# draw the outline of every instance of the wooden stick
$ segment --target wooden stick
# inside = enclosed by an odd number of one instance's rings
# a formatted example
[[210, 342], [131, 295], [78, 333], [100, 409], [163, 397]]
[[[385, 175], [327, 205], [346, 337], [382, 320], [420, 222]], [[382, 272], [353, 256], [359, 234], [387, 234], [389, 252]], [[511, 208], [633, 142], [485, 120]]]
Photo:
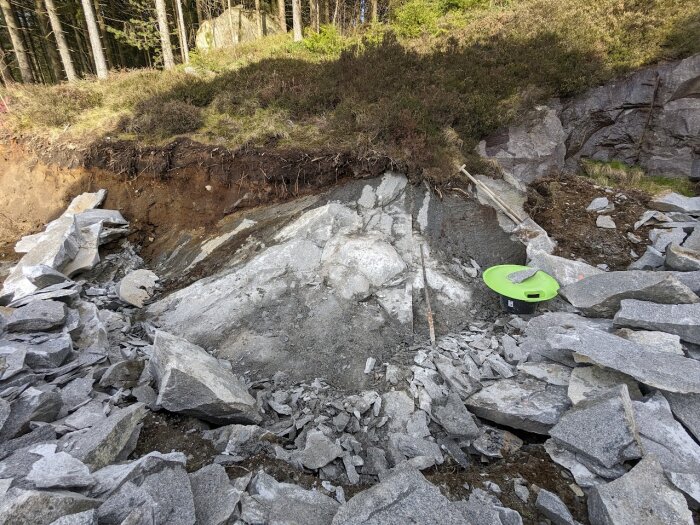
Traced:
[[426, 273], [425, 266], [423, 248], [423, 243], [420, 247], [421, 251], [421, 257], [422, 271], [426, 304], [427, 312], [427, 319], [429, 328], [429, 332], [431, 344], [432, 347], [435, 347], [436, 341], [434, 323], [433, 314], [431, 306], [428, 286]]
[[461, 165], [460, 171], [466, 175], [472, 183], [474, 183], [477, 188], [482, 190], [504, 213], [510, 219], [517, 225], [523, 222], [524, 220], [485, 184], [474, 177], [466, 170], [466, 165]]

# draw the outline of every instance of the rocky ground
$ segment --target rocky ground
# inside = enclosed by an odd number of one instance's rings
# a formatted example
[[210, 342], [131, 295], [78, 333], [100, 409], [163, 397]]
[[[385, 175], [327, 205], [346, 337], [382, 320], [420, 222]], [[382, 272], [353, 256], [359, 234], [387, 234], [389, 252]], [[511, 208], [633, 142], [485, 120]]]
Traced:
[[[73, 524], [230, 523], [253, 524], [447, 523], [508, 525], [522, 523], [693, 523], [700, 500], [700, 200], [670, 194], [640, 206], [635, 231], [615, 230], [644, 249], [628, 270], [613, 271], [553, 254], [557, 244], [531, 219], [515, 228], [478, 202], [409, 185], [404, 176], [388, 173], [377, 179], [350, 182], [325, 193], [230, 216], [209, 238], [181, 237], [178, 250], [164, 254], [147, 269], [136, 247], [124, 238], [131, 227], [120, 212], [100, 208], [105, 192], [80, 194], [42, 233], [22, 238], [15, 249], [24, 255], [5, 280], [0, 311], [0, 523]], [[561, 297], [533, 316], [505, 315], [480, 280], [481, 268], [500, 262], [524, 262], [526, 255], [530, 265], [548, 272], [561, 283]], [[623, 199], [600, 188], [600, 194], [587, 196], [588, 219], [603, 230]], [[438, 335], [435, 346], [427, 340], [426, 282]]]

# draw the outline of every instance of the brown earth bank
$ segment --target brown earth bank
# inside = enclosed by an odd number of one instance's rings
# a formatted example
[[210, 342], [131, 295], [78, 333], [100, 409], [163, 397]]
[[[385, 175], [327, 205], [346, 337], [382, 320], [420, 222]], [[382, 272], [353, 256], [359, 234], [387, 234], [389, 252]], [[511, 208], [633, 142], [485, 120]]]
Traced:
[[223, 217], [237, 210], [277, 202], [318, 191], [344, 179], [373, 177], [396, 167], [388, 157], [358, 157], [349, 152], [340, 153], [247, 149], [237, 151], [207, 146], [183, 139], [162, 147], [144, 148], [129, 142], [103, 141], [82, 152], [68, 147], [31, 146], [14, 141], [0, 144], [0, 262], [8, 263], [18, 259], [12, 247], [21, 236], [40, 231], [47, 222], [57, 217], [76, 194], [101, 188], [109, 190], [105, 207], [120, 210], [132, 224], [132, 241], [143, 246], [146, 260], [155, 255], [148, 249], [155, 239], [175, 230], [210, 229]]

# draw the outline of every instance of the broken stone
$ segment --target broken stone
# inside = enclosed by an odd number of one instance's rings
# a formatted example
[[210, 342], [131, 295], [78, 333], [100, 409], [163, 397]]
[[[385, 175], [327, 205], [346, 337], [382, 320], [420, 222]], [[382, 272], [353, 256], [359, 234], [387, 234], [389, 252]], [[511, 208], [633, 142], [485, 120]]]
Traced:
[[619, 372], [595, 366], [575, 367], [571, 372], [568, 392], [568, 396], [571, 401], [575, 405], [584, 400], [596, 397], [602, 392], [619, 385], [626, 384], [630, 398], [637, 400], [643, 398], [637, 382], [632, 378]]
[[220, 465], [210, 464], [189, 475], [192, 489], [195, 509], [196, 523], [200, 525], [225, 525], [237, 509], [241, 494], [231, 484], [225, 469]]
[[388, 429], [393, 432], [401, 432], [405, 431], [408, 422], [415, 409], [415, 404], [412, 398], [404, 391], [391, 391], [382, 395], [382, 413], [389, 418]]
[[88, 227], [100, 223], [116, 226], [123, 226], [128, 225], [128, 222], [119, 211], [103, 209], [89, 209], [76, 215], [76, 220], [80, 228]]
[[555, 525], [578, 525], [574, 519], [569, 510], [562, 500], [555, 494], [544, 489], [540, 489], [534, 506], [547, 518]]
[[[65, 516], [64, 516], [50, 523], [50, 525], [97, 525], [97, 516], [95, 510], [89, 510], [82, 512]], [[124, 523], [121, 525], [137, 525], [135, 524], [128, 524]], [[138, 525], [145, 525], [141, 523]]]
[[649, 237], [653, 244], [652, 247], [660, 252], [665, 252], [668, 246], [673, 243], [680, 245], [685, 239], [686, 235], [682, 228], [664, 228], [660, 229], [652, 229], [649, 233]]
[[599, 269], [594, 267], [584, 262], [571, 260], [561, 257], [549, 254], [540, 250], [528, 250], [528, 265], [540, 269], [554, 278], [562, 287], [579, 281], [589, 276], [604, 273]]
[[446, 405], [435, 407], [433, 411], [433, 416], [436, 420], [445, 430], [448, 434], [469, 439], [475, 438], [481, 433], [473, 417], [465, 407], [460, 397], [456, 393], [452, 393], [448, 396]]
[[144, 302], [150, 298], [159, 279], [155, 273], [149, 270], [141, 269], [133, 271], [125, 276], [117, 285], [116, 292], [121, 300], [133, 306], [140, 308], [144, 307]]
[[607, 484], [594, 487], [589, 494], [588, 507], [590, 521], [594, 524], [680, 524], [692, 525], [693, 519], [683, 495], [670, 484], [657, 460], [651, 456], [647, 456], [625, 475]]
[[616, 335], [643, 345], [652, 350], [671, 353], [684, 356], [683, 348], [679, 336], [657, 331], [636, 331], [624, 328], [617, 331]]
[[675, 243], [670, 245], [666, 251], [666, 255], [665, 262], [667, 267], [672, 270], [683, 271], [693, 271], [700, 270], [700, 252], [679, 246], [679, 245]]
[[[616, 370], [633, 377], [644, 384], [667, 391], [683, 393], [700, 393], [700, 362], [673, 354], [652, 351], [643, 346], [614, 335], [583, 327], [571, 330], [565, 334], [552, 334], [546, 339], [553, 346], [574, 351], [580, 360]], [[677, 370], [683, 370], [684, 374], [679, 374]]]
[[250, 510], [247, 514], [247, 518], [242, 514], [241, 518], [250, 523], [263, 523], [276, 524], [293, 523], [313, 525], [329, 525], [339, 506], [338, 502], [316, 490], [305, 490], [295, 485], [286, 483], [280, 483], [261, 471], [257, 473], [251, 482], [249, 491], [256, 502], [264, 508], [259, 511], [266, 519], [257, 518], [250, 520]]
[[192, 415], [216, 423], [260, 422], [260, 418], [255, 406], [255, 399], [250, 395], [244, 382], [230, 371], [222, 367], [217, 359], [208, 354], [201, 348], [182, 339], [162, 331], [156, 331], [150, 363], [150, 370], [158, 385], [158, 393], [157, 404], [170, 411]]
[[563, 386], [568, 386], [570, 380], [571, 368], [556, 363], [540, 362], [528, 362], [519, 364], [517, 369], [521, 372], [552, 385]]
[[185, 466], [187, 460], [183, 453], [175, 452], [164, 454], [157, 452], [152, 452], [136, 460], [121, 464], [112, 464], [95, 471], [93, 475], [96, 483], [89, 491], [89, 495], [93, 497], [105, 498], [113, 493], [126, 483], [130, 481], [138, 481], [153, 473], [177, 464]]
[[367, 358], [364, 370], [364, 373], [367, 374], [371, 373], [376, 363], [376, 359], [372, 357], [368, 357], [370, 358]]
[[464, 373], [462, 368], [453, 365], [449, 359], [438, 356], [433, 360], [438, 371], [450, 389], [457, 392], [462, 399], [466, 399], [480, 388], [479, 383]]
[[102, 223], [98, 223], [93, 225], [85, 227], [80, 230], [81, 236], [81, 241], [79, 250], [74, 259], [62, 267], [62, 272], [69, 277], [73, 277], [81, 272], [90, 270], [96, 266], [100, 260], [99, 252], [100, 236], [102, 228]]
[[607, 391], [591, 399], [582, 401], [563, 415], [559, 421], [550, 431], [550, 436], [562, 446], [579, 455], [585, 456], [589, 462], [594, 461], [609, 469], [628, 460], [640, 458], [642, 454], [640, 439], [635, 425], [632, 403], [625, 384]]
[[550, 428], [555, 424], [570, 405], [565, 388], [530, 379], [513, 378], [501, 380], [485, 388], [467, 399], [466, 404], [469, 409], [479, 417], [510, 427], [541, 434], [547, 434]]
[[442, 525], [464, 525], [465, 517], [456, 506], [440, 493], [439, 489], [427, 481], [419, 471], [412, 468], [407, 467], [394, 469], [379, 484], [359, 493], [339, 508], [332, 521], [332, 525], [404, 525], [408, 523], [414, 523]]
[[33, 482], [36, 488], [79, 488], [88, 487], [94, 484], [94, 480], [87, 466], [67, 453], [59, 452], [58, 453], [46, 455], [35, 463], [27, 476], [27, 480]]
[[560, 290], [561, 295], [576, 308], [586, 315], [597, 317], [613, 316], [619, 310], [621, 301], [625, 299], [634, 299], [665, 304], [686, 304], [699, 303], [700, 299], [693, 291], [678, 280], [672, 275], [666, 273], [643, 271], [622, 271], [618, 272], [610, 272], [586, 278], [579, 282], [566, 286]]
[[696, 344], [700, 344], [700, 304], [659, 304], [651, 302], [636, 300], [623, 300], [621, 304], [621, 308], [615, 316], [614, 321], [615, 326], [638, 328], [649, 330], [658, 330], [680, 336], [682, 340]]
[[524, 503], [528, 503], [530, 495], [530, 492], [526, 486], [517, 482], [517, 480], [514, 480], [514, 491], [517, 497]]
[[29, 387], [15, 400], [11, 404], [11, 411], [4, 425], [0, 431], [0, 442], [28, 432], [30, 429], [30, 422], [53, 422], [56, 418], [61, 408], [61, 399], [58, 393], [51, 391], [43, 391], [33, 387]]
[[108, 418], [90, 428], [90, 430], [67, 435], [61, 441], [61, 450], [80, 460], [94, 470], [106, 466], [122, 456], [127, 457], [133, 450], [132, 435], [140, 430], [140, 424], [146, 413], [143, 403], [136, 403], [123, 409], [113, 411]]
[[13, 311], [7, 319], [6, 329], [11, 332], [24, 332], [47, 331], [62, 326], [65, 322], [67, 313], [65, 304], [55, 301], [47, 300], [45, 301], [34, 301]]
[[484, 425], [480, 436], [472, 442], [471, 446], [479, 453], [487, 457], [498, 458], [502, 458], [514, 453], [521, 449], [523, 445], [523, 441], [513, 434], [507, 431]]
[[700, 197], [688, 197], [672, 192], [671, 192], [655, 196], [650, 202], [650, 204], [654, 209], [666, 212], [700, 213]]
[[144, 368], [144, 360], [134, 359], [136, 360], [126, 360], [113, 364], [105, 371], [100, 380], [100, 386], [111, 386], [115, 388], [132, 388], [136, 386]]
[[685, 249], [700, 252], [700, 224], [699, 226], [694, 227], [692, 232], [686, 239], [682, 244]]
[[407, 434], [393, 433], [389, 437], [389, 441], [392, 446], [407, 458], [425, 457], [430, 458], [436, 464], [441, 464], [444, 459], [439, 445], [428, 440], [411, 436]]
[[628, 266], [628, 270], [654, 270], [663, 266], [665, 262], [665, 255], [654, 248], [648, 245], [645, 252], [640, 258], [633, 262]]
[[509, 281], [516, 284], [519, 284], [534, 276], [539, 270], [536, 268], [528, 268], [528, 269], [517, 271], [510, 274], [508, 276]]
[[66, 515], [74, 514], [93, 509], [100, 505], [101, 501], [85, 497], [77, 493], [66, 491], [46, 491], [26, 490], [15, 487], [9, 489], [0, 502], [0, 518], [4, 524], [48, 524]]
[[70, 279], [64, 274], [47, 265], [41, 264], [40, 265], [24, 267], [22, 270], [25, 277], [34, 285], [39, 289], [42, 289], [54, 285], [68, 282]]
[[610, 216], [606, 215], [599, 215], [596, 220], [596, 227], [604, 229], [616, 229], [616, 225], [614, 221]]
[[695, 436], [696, 440], [700, 441], [700, 395], [696, 394], [680, 394], [667, 392], [663, 395], [667, 399], [674, 416]]
[[609, 201], [607, 197], [596, 197], [592, 201], [586, 209], [587, 212], [597, 212], [601, 211], [605, 209], [610, 205]]
[[307, 435], [305, 448], [301, 451], [295, 451], [292, 456], [293, 459], [299, 462], [305, 467], [311, 470], [317, 470], [327, 465], [332, 461], [342, 456], [343, 452], [342, 448], [327, 437], [320, 430], [312, 430]]
[[[0, 342], [0, 355], [5, 355], [17, 353], [17, 357], [24, 355], [24, 364], [35, 370], [57, 368], [63, 363], [72, 350], [72, 341], [69, 335], [64, 334], [57, 337], [53, 337], [37, 344], [29, 344], [11, 341], [9, 342]], [[9, 377], [6, 371], [2, 378]]]

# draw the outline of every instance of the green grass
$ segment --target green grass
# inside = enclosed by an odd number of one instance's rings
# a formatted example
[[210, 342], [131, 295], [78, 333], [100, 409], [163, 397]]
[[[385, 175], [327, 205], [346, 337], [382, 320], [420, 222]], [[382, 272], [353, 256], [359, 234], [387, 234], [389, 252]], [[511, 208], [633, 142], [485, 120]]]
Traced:
[[651, 195], [672, 191], [687, 196], [694, 196], [697, 192], [696, 185], [686, 178], [673, 178], [658, 176], [647, 176], [641, 168], [634, 166], [629, 166], [619, 161], [604, 162], [585, 160], [582, 163], [584, 174], [602, 186], [624, 189], [631, 189], [641, 191]]
[[647, 64], [700, 52], [700, 14], [695, 0], [406, 0], [395, 6], [390, 23], [367, 26], [350, 35], [341, 35], [331, 27], [296, 44], [288, 35], [277, 35], [229, 49], [205, 54], [193, 53], [192, 65], [197, 74], [187, 74], [183, 68], [170, 72], [147, 70], [115, 73], [105, 82], [82, 81], [64, 86], [15, 86], [8, 91], [11, 111], [6, 126], [19, 133], [85, 143], [106, 135], [154, 144], [185, 135], [206, 143], [229, 146], [259, 145], [308, 150], [352, 151], [359, 156], [380, 153], [436, 179], [453, 172], [456, 165], [466, 162], [471, 169], [487, 169], [473, 152], [479, 139], [514, 120], [534, 105], [554, 96], [570, 96]]

